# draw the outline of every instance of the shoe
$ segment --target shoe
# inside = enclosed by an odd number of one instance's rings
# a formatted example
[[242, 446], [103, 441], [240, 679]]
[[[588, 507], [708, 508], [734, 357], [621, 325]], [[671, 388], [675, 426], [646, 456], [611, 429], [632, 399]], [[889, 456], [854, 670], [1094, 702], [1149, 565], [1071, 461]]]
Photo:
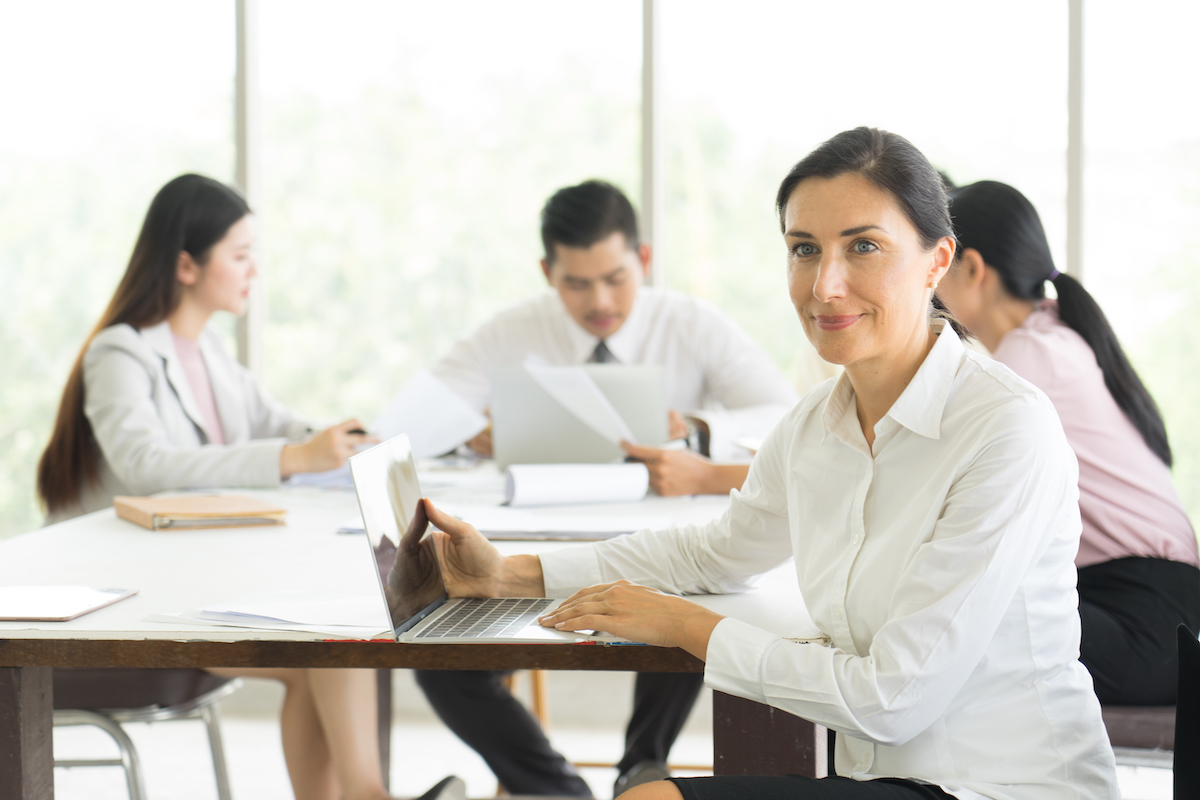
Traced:
[[466, 789], [465, 782], [456, 776], [448, 776], [439, 782], [415, 800], [466, 800]]
[[670, 774], [665, 764], [661, 762], [647, 760], [639, 763], [618, 778], [614, 784], [613, 794], [614, 798], [638, 785], [668, 779]]

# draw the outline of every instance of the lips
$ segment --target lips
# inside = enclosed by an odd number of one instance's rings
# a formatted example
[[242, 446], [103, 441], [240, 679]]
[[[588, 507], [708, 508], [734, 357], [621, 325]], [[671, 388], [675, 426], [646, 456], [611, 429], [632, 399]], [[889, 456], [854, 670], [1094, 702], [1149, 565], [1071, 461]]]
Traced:
[[862, 317], [862, 314], [855, 314], [851, 315], [814, 315], [814, 319], [821, 330], [830, 331], [836, 331], [843, 330], [850, 327]]

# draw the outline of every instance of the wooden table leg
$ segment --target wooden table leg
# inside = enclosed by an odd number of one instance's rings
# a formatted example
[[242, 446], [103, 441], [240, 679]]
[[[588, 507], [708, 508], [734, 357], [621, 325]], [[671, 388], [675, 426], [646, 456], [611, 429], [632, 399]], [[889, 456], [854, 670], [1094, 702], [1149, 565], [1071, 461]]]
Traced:
[[714, 775], [772, 775], [800, 774], [815, 777], [825, 777], [827, 772], [827, 737], [825, 728], [778, 709], [749, 700], [713, 691]]
[[0, 667], [0, 800], [53, 800], [52, 692], [52, 670], [48, 667]]

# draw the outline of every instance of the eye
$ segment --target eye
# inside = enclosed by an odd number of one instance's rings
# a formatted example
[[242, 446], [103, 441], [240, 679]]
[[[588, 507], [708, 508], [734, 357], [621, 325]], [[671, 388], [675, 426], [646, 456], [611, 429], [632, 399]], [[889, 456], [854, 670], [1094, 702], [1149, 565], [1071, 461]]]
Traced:
[[801, 242], [793, 247], [792, 251], [794, 255], [804, 257], [810, 256], [816, 254], [817, 250], [816, 246], [812, 243], [806, 242]]
[[873, 252], [878, 249], [876, 245], [871, 242], [864, 240], [860, 240], [853, 243], [852, 248], [854, 252], [862, 254]]

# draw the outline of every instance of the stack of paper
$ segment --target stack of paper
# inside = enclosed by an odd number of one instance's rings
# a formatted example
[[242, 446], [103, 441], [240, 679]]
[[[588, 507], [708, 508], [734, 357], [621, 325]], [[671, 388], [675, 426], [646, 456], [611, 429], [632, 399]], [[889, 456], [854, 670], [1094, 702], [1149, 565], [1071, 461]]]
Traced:
[[312, 591], [290, 591], [261, 593], [208, 604], [204, 608], [167, 614], [152, 614], [149, 621], [231, 626], [259, 629], [327, 633], [337, 637], [350, 639], [373, 638], [390, 629], [382, 594], [378, 591], [362, 595]]

